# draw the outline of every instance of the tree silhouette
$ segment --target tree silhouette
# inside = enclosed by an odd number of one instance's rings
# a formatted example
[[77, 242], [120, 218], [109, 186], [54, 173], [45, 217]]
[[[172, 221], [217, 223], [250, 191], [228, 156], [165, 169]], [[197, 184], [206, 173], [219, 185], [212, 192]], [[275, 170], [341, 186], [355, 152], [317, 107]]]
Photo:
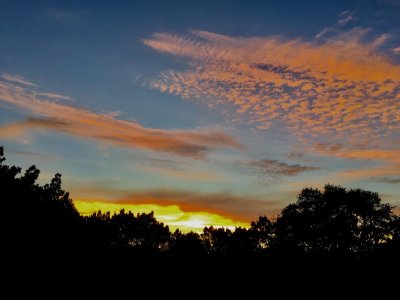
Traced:
[[265, 216], [260, 216], [258, 220], [251, 222], [250, 232], [256, 242], [255, 246], [258, 252], [262, 252], [261, 253], [265, 252], [270, 249], [273, 244], [275, 238], [274, 229], [274, 224]]
[[391, 225], [395, 218], [389, 204], [381, 204], [381, 199], [377, 193], [355, 189], [347, 190], [341, 187], [327, 184], [323, 193], [317, 189], [305, 188], [298, 196], [298, 201], [284, 208], [275, 225], [276, 229], [276, 246], [281, 251], [293, 254], [308, 255], [361, 256], [370, 253], [389, 241], [394, 233]]
[[201, 238], [200, 235], [194, 232], [190, 232], [185, 234], [180, 231], [181, 230], [176, 230], [173, 235], [170, 247], [170, 255], [175, 258], [203, 258], [206, 256], [207, 252], [205, 244]]
[[126, 213], [123, 209], [118, 214], [114, 214], [111, 218], [109, 224], [112, 235], [110, 246], [120, 248], [129, 247], [142, 250], [148, 252], [161, 252], [167, 250], [170, 237], [170, 232], [168, 226], [164, 226], [164, 224], [157, 221], [154, 217], [154, 213], [152, 212], [148, 214], [144, 213], [138, 213], [136, 216], [130, 211]]
[[237, 228], [233, 230], [226, 228], [205, 227], [201, 235], [191, 232], [185, 234], [178, 230], [172, 234], [167, 226], [157, 220], [153, 213], [134, 213], [123, 210], [113, 214], [99, 211], [88, 216], [80, 216], [68, 194], [62, 188], [61, 174], [56, 174], [50, 183], [42, 186], [36, 183], [40, 172], [34, 165], [28, 168], [22, 176], [20, 167], [5, 165], [4, 149], [0, 146], [0, 187], [2, 215], [2, 249], [11, 251], [20, 250], [24, 253], [41, 253], [47, 255], [51, 253], [80, 253], [80, 250], [87, 250], [91, 253], [112, 251], [123, 257], [176, 259], [181, 258], [188, 260], [206, 259], [217, 260], [225, 258], [255, 258], [260, 261], [266, 259], [271, 263], [277, 258], [336, 258], [367, 259], [400, 257], [400, 217], [395, 215], [391, 206], [383, 203], [377, 193], [356, 189], [347, 190], [341, 186], [326, 185], [323, 191], [307, 187], [301, 191], [296, 202], [285, 207], [275, 221], [263, 216], [251, 223], [249, 228]]
[[4, 149], [0, 147], [0, 186], [3, 202], [4, 216], [7, 226], [6, 234], [7, 246], [13, 248], [18, 247], [33, 250], [41, 248], [70, 247], [78, 241], [80, 221], [80, 216], [68, 194], [61, 187], [61, 175], [57, 173], [50, 183], [42, 187], [35, 183], [40, 172], [34, 165], [27, 169], [21, 177], [16, 176], [21, 173], [21, 168], [13, 166], [4, 165]]

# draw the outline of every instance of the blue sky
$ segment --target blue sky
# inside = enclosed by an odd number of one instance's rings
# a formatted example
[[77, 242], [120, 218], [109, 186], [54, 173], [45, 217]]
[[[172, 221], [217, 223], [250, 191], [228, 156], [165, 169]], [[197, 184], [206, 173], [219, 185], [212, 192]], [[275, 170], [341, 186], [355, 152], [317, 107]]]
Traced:
[[65, 186], [77, 201], [169, 206], [176, 205], [184, 212], [205, 212], [225, 216], [230, 220], [247, 222], [261, 214], [274, 215], [286, 204], [293, 201], [302, 187], [311, 186], [322, 188], [325, 183], [341, 184], [347, 187], [363, 188], [379, 192], [385, 201], [399, 205], [400, 193], [399, 129], [400, 116], [400, 2], [395, 0], [366, 1], [119, 1], [1, 1], [0, 26], [0, 136], [8, 161], [26, 167], [34, 163], [42, 170], [41, 181], [47, 182], [55, 172], [62, 172]]

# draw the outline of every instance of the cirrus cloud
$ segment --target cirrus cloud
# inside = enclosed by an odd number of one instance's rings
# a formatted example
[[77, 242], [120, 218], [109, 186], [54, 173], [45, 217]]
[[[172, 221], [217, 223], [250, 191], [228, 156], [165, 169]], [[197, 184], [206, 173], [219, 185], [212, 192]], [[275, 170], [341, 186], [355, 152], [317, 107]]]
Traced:
[[8, 74], [6, 73], [2, 73], [0, 77], [5, 80], [9, 82], [11, 82], [24, 85], [27, 86], [33, 87], [37, 87], [38, 85], [29, 81], [25, 80], [22, 76]]
[[295, 176], [301, 173], [309, 171], [319, 170], [319, 167], [311, 166], [305, 166], [298, 164], [289, 164], [280, 161], [268, 159], [265, 159], [256, 161], [251, 161], [247, 164], [251, 167], [257, 170], [257, 172], [263, 175], [271, 176]]
[[0, 136], [5, 137], [14, 137], [19, 134], [24, 134], [28, 131], [37, 130], [53, 130], [73, 135], [78, 137], [94, 139], [106, 143], [123, 147], [144, 149], [167, 152], [177, 155], [198, 158], [203, 158], [208, 151], [218, 148], [234, 148], [238, 149], [243, 148], [233, 137], [213, 128], [192, 130], [185, 130], [179, 129], [171, 130], [147, 128], [134, 121], [117, 119], [114, 114], [101, 114], [85, 109], [59, 103], [60, 95], [47, 93], [41, 93], [0, 81], [0, 99], [24, 110], [35, 117], [30, 117], [25, 120], [6, 125], [0, 128]]
[[373, 180], [379, 182], [393, 184], [400, 184], [400, 177], [372, 177], [374, 178], [370, 178]]

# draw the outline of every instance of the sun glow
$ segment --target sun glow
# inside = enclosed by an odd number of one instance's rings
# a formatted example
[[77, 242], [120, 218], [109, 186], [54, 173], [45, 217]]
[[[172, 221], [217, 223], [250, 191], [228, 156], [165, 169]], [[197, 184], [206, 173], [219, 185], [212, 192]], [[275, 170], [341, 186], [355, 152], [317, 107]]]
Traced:
[[94, 212], [101, 210], [103, 212], [110, 211], [111, 213], [118, 212], [122, 209], [126, 211], [131, 211], [135, 213], [142, 212], [148, 213], [153, 211], [157, 220], [164, 223], [170, 227], [171, 231], [179, 229], [183, 232], [188, 232], [192, 231], [201, 233], [206, 226], [223, 227], [233, 229], [236, 227], [249, 227], [249, 224], [245, 222], [235, 221], [229, 218], [216, 214], [205, 212], [186, 212], [181, 210], [179, 206], [174, 205], [166, 206], [162, 206], [154, 204], [125, 204], [100, 201], [76, 200], [74, 203], [79, 212], [83, 215], [89, 215]]

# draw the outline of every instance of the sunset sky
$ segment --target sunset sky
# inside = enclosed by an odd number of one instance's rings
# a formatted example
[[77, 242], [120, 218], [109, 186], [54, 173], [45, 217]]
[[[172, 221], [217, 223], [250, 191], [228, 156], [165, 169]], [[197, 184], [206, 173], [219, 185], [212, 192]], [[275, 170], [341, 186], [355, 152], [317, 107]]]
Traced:
[[4, 146], [8, 163], [28, 167], [34, 163], [41, 171], [39, 183], [47, 183], [57, 171], [63, 174], [63, 185], [82, 214], [86, 214], [98, 209], [115, 211], [123, 208], [137, 212], [154, 211], [157, 219], [175, 228], [198, 231], [206, 225], [225, 226], [245, 226], [261, 215], [276, 216], [283, 207], [296, 200], [296, 196], [303, 187], [322, 187], [327, 183], [379, 192], [385, 202], [400, 206], [400, 0], [320, 1], [32, 1], [1, 0], [0, 5], [0, 145]]

